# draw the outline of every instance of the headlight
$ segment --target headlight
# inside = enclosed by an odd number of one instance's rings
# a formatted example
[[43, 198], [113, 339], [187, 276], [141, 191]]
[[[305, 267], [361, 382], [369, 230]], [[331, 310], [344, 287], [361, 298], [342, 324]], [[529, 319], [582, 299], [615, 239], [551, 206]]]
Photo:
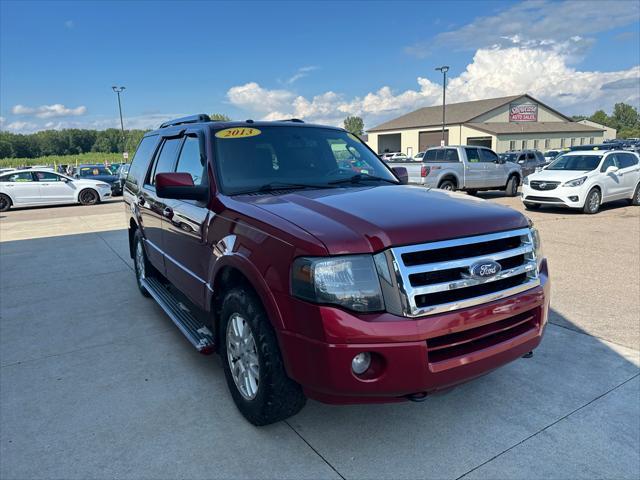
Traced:
[[370, 312], [384, 310], [384, 305], [380, 285], [372, 255], [354, 255], [331, 258], [312, 258], [302, 257], [295, 260], [292, 269], [292, 293], [296, 297], [316, 303], [336, 305], [358, 312]]
[[526, 177], [524, 177], [523, 181], [523, 185], [529, 185], [529, 181], [528, 176]]
[[566, 182], [563, 186], [566, 187], [576, 187], [581, 185], [586, 181], [587, 177], [586, 176]]
[[541, 262], [543, 258], [543, 252], [542, 248], [540, 235], [538, 229], [534, 225], [532, 220], [528, 218], [529, 222], [531, 238], [533, 243], [534, 252], [539, 272], [540, 268]]

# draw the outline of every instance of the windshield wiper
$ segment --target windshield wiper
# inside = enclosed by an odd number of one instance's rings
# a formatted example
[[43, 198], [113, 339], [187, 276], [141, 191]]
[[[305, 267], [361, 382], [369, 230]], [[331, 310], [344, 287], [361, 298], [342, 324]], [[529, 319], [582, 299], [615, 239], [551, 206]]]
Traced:
[[399, 183], [395, 180], [385, 178], [366, 174], [362, 174], [360, 173], [346, 178], [327, 182], [331, 185], [350, 183], [356, 184], [365, 181], [379, 181], [397, 185]]
[[263, 185], [259, 187], [233, 193], [233, 195], [262, 192], [269, 192], [283, 190], [290, 190], [313, 189], [331, 188], [330, 186], [326, 185], [307, 184], [299, 183], [293, 183], [285, 182], [275, 181]]

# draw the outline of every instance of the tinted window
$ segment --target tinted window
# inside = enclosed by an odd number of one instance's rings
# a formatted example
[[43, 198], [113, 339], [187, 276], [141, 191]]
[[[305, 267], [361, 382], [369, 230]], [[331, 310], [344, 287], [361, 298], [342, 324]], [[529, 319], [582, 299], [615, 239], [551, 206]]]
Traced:
[[618, 163], [617, 160], [616, 155], [609, 155], [605, 160], [602, 165], [601, 170], [601, 172], [605, 172], [610, 166], [613, 166], [618, 167]]
[[499, 157], [493, 151], [486, 149], [479, 149], [481, 161], [487, 163], [495, 162], [499, 160]]
[[104, 166], [95, 165], [95, 166], [80, 167], [77, 172], [80, 177], [87, 177], [103, 175], [112, 175], [112, 172]]
[[61, 178], [57, 174], [50, 172], [34, 172], [35, 175], [38, 180], [44, 182], [48, 182], [61, 181]]
[[132, 161], [126, 180], [128, 188], [135, 190], [139, 187], [146, 174], [157, 143], [158, 137], [156, 136], [149, 136], [143, 138], [139, 144]]
[[444, 161], [447, 162], [459, 162], [459, 158], [458, 156], [457, 149], [446, 149], [445, 152], [445, 156]]
[[32, 174], [29, 172], [21, 172], [23, 173], [18, 173], [7, 175], [0, 177], [0, 182], [29, 182], [33, 181]]
[[634, 166], [638, 164], [638, 158], [632, 154], [627, 153], [623, 153], [617, 155], [620, 168], [626, 168]]
[[428, 162], [431, 161], [435, 161], [436, 159], [436, 150], [430, 150], [426, 152], [424, 156], [424, 160]]
[[153, 173], [146, 182], [153, 185], [155, 184], [155, 175], [158, 173], [164, 173], [173, 171], [178, 150], [183, 139], [181, 138], [173, 138], [165, 140], [162, 146], [153, 169]]
[[182, 148], [176, 169], [176, 172], [185, 172], [191, 174], [191, 176], [195, 185], [200, 185], [203, 183], [204, 163], [204, 156], [201, 156], [200, 151], [200, 143], [198, 137], [187, 136]]
[[468, 162], [472, 163], [476, 163], [480, 162], [480, 158], [479, 156], [478, 149], [474, 148], [465, 148], [467, 158]]

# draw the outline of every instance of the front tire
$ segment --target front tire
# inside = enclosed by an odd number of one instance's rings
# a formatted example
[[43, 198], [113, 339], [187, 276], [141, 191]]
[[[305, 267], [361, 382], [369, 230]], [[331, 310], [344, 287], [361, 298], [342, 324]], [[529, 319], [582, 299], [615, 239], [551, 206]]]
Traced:
[[506, 191], [506, 195], [510, 197], [514, 197], [517, 196], [518, 190], [518, 177], [514, 175], [512, 175], [508, 180], [505, 190]]
[[300, 386], [288, 377], [285, 370], [274, 331], [260, 302], [252, 291], [244, 287], [236, 287], [227, 292], [223, 300], [220, 321], [220, 353], [227, 383], [234, 401], [238, 409], [249, 422], [257, 426], [267, 425], [287, 418], [299, 412], [307, 402]]
[[85, 205], [94, 205], [98, 203], [100, 199], [98, 192], [97, 192], [91, 188], [88, 188], [83, 190], [79, 193], [78, 198], [80, 204]]
[[0, 212], [4, 212], [10, 209], [12, 205], [12, 201], [11, 201], [10, 197], [4, 194], [0, 194]]
[[633, 197], [630, 200], [630, 204], [635, 206], [639, 206], [640, 204], [640, 182], [636, 187]]
[[587, 195], [583, 209], [584, 214], [595, 214], [599, 211], [601, 204], [601, 196], [600, 192], [597, 188], [593, 188]]

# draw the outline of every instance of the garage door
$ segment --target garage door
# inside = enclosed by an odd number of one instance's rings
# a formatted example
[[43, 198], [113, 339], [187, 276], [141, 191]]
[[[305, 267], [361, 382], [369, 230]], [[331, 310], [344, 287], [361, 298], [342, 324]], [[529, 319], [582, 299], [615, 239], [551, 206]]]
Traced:
[[[442, 137], [442, 131], [437, 131], [435, 132], [419, 132], [419, 150], [423, 151], [430, 147], [436, 146], [440, 146]], [[449, 144], [448, 137], [449, 139], [449, 131], [445, 129], [445, 145]]]
[[492, 138], [490, 137], [468, 137], [467, 140], [467, 145], [482, 146], [490, 148], [492, 148]]
[[401, 134], [384, 134], [378, 135], [378, 153], [392, 153], [401, 151]]

